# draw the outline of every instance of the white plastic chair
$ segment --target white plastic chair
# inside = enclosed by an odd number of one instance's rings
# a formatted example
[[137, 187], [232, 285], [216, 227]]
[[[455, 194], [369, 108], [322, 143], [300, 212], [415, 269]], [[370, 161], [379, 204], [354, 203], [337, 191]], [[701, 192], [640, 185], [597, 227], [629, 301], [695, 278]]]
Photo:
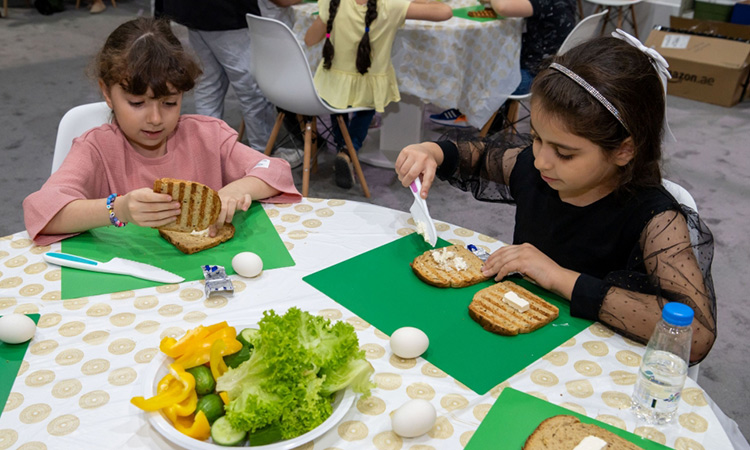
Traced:
[[61, 119], [58, 127], [51, 171], [52, 174], [59, 168], [67, 155], [72, 145], [72, 141], [90, 129], [94, 128], [109, 122], [112, 111], [105, 102], [98, 102], [76, 106], [69, 110]]
[[[566, 52], [570, 49], [596, 36], [598, 31], [608, 12], [607, 10], [588, 16], [580, 21], [568, 35], [558, 50], [557, 54], [562, 54]], [[526, 94], [510, 95], [507, 100], [509, 102], [508, 109], [507, 118], [511, 124], [511, 131], [515, 132], [515, 124], [524, 119], [517, 119], [518, 109], [521, 102], [531, 99], [531, 93]], [[484, 126], [480, 132], [480, 137], [486, 136], [492, 123], [493, 123], [498, 112], [496, 112]]]
[[[678, 184], [669, 180], [662, 179], [662, 185], [679, 203], [688, 207], [697, 212], [698, 211], [696, 202], [692, 196], [685, 188]], [[688, 368], [688, 377], [697, 382], [699, 373], [699, 364], [697, 364]]]
[[[611, 21], [610, 16], [610, 11], [617, 11], [617, 23], [616, 27], [622, 29], [624, 21], [630, 23], [633, 28], [633, 35], [638, 39], [638, 33], [635, 9], [635, 5], [641, 2], [641, 0], [587, 0], [587, 1], [596, 5], [595, 13], [597, 13], [605, 7], [609, 8], [605, 19], [602, 24], [600, 34], [603, 35], [607, 24]], [[630, 19], [627, 18], [629, 14]]]
[[[288, 26], [278, 20], [247, 14], [246, 17], [251, 38], [251, 65], [254, 77], [265, 97], [277, 107], [304, 117], [305, 123], [303, 178], [302, 195], [307, 197], [309, 188], [309, 177], [311, 158], [313, 150], [312, 135], [315, 129], [315, 118], [322, 115], [343, 114], [371, 109], [362, 107], [341, 109], [334, 108], [325, 103], [318, 94], [313, 83], [313, 76], [303, 50], [301, 46]], [[347, 146], [348, 153], [366, 198], [371, 196], [355, 150], [343, 118], [339, 116], [338, 123]], [[285, 114], [279, 112], [265, 151], [265, 155], [270, 155]]]

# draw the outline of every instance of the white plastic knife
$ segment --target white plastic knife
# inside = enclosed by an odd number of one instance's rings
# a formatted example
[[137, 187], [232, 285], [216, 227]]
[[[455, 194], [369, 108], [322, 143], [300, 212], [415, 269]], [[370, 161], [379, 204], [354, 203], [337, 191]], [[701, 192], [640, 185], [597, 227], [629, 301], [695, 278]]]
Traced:
[[70, 254], [54, 252], [47, 252], [42, 256], [46, 262], [62, 266], [92, 271], [128, 275], [143, 279], [165, 283], [178, 283], [184, 281], [184, 278], [160, 268], [147, 264], [120, 258], [113, 258], [107, 262], [101, 262]]
[[417, 232], [424, 236], [426, 242], [427, 242], [433, 247], [437, 244], [437, 232], [433, 221], [429, 213], [425, 200], [421, 197], [420, 193], [422, 185], [420, 180], [417, 178], [411, 183], [410, 187], [415, 199], [410, 209], [410, 211], [417, 227]]

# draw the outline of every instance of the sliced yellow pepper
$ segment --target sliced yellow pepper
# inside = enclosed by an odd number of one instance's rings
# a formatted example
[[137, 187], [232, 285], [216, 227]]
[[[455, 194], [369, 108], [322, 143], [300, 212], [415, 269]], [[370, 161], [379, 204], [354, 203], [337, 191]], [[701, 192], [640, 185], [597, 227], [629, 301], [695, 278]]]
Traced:
[[[188, 373], [181, 365], [174, 363], [169, 366], [170, 373], [176, 382], [171, 382], [167, 381], [167, 386], [162, 392], [158, 392], [154, 397], [147, 399], [141, 396], [133, 397], [130, 402], [142, 410], [149, 411], [156, 411], [181, 402], [188, 398], [195, 387], [195, 380], [192, 374]], [[157, 387], [163, 384], [166, 377], [164, 377]]]
[[223, 352], [226, 348], [226, 344], [224, 340], [218, 339], [213, 342], [210, 351], [210, 367], [214, 380], [218, 380], [220, 376], [224, 374], [227, 370], [227, 366], [223, 359]]
[[223, 401], [224, 404], [227, 405], [230, 403], [230, 400], [227, 392], [221, 391], [223, 392], [219, 392], [218, 394]]
[[203, 411], [199, 411], [191, 422], [190, 417], [176, 417], [176, 419], [173, 423], [176, 429], [180, 432], [188, 436], [202, 441], [208, 439], [210, 435], [210, 425], [208, 420]]
[[175, 362], [181, 365], [187, 369], [210, 362], [210, 352], [212, 344], [218, 339], [223, 340], [226, 345], [225, 349], [221, 351], [222, 356], [238, 352], [242, 348], [242, 344], [236, 339], [236, 331], [234, 327], [225, 327], [215, 332], [191, 346], [191, 351], [177, 358]]
[[227, 322], [225, 321], [209, 326], [199, 326], [187, 331], [185, 335], [179, 340], [169, 337], [165, 337], [160, 344], [160, 350], [168, 356], [176, 359], [186, 353], [191, 351], [194, 346], [208, 336], [228, 326]]

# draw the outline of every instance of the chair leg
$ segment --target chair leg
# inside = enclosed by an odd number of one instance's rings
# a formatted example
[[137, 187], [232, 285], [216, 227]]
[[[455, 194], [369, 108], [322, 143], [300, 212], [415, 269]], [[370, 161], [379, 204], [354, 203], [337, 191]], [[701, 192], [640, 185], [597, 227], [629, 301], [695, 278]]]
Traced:
[[577, 0], [577, 4], [578, 20], [582, 20], [584, 18], [583, 11], [582, 0]]
[[306, 122], [305, 126], [304, 141], [303, 171], [303, 186], [302, 193], [303, 197], [308, 197], [309, 188], [310, 166], [312, 139], [312, 120]]
[[315, 139], [312, 145], [312, 169], [313, 173], [317, 173], [318, 167], [318, 141], [319, 135], [317, 131], [317, 117], [312, 117], [312, 125], [313, 135]]
[[484, 138], [487, 134], [498, 113], [497, 109], [491, 117], [485, 124], [480, 131], [479, 136], [480, 138]]
[[346, 143], [348, 152], [363, 190], [365, 197], [369, 198], [370, 194], [361, 166], [349, 134], [348, 129], [344, 121], [342, 116], [338, 115], [337, 118], [340, 129]]
[[285, 115], [282, 111], [277, 116], [276, 122], [275, 122], [270, 136], [265, 149], [265, 155], [271, 155], [274, 145], [280, 129], [283, 122], [284, 116]]
[[623, 7], [618, 7], [617, 10], [617, 28], [622, 29], [623, 19], [624, 14], [623, 9]]
[[[607, 24], [609, 23], [611, 19], [610, 16], [612, 12], [612, 8], [608, 8], [606, 14], [602, 23], [600, 32], [600, 36], [604, 36], [604, 33], [606, 29]], [[597, 6], [595, 13], [599, 12], [601, 8], [601, 6]]]
[[117, 7], [116, 2], [115, 0], [111, 0], [111, 2], [113, 6], [114, 7], [116, 8]]
[[245, 129], [245, 127], [244, 118], [243, 118], [239, 127], [237, 139], [238, 142], [241, 142], [244, 137]]
[[78, 9], [80, 5], [80, 0], [76, 0], [76, 9]]
[[7, 18], [8, 16], [8, 7], [7, 0], [3, 0], [3, 18]]

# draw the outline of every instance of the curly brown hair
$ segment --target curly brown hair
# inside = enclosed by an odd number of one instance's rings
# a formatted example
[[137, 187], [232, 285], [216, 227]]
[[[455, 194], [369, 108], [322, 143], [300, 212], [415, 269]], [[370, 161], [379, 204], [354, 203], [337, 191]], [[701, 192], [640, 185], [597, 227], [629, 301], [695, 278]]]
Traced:
[[187, 92], [194, 87], [196, 79], [202, 72], [198, 62], [184, 50], [180, 42], [173, 33], [168, 20], [142, 17], [121, 24], [111, 33], [95, 59], [94, 68], [94, 75], [108, 87], [118, 84], [127, 92], [134, 95], [144, 95], [150, 87], [155, 98], [173, 95], [175, 89], [179, 92]]
[[637, 187], [656, 186], [661, 183], [661, 146], [665, 113], [665, 93], [659, 75], [646, 54], [622, 40], [610, 37], [603, 37], [590, 40], [550, 60], [566, 67], [582, 78], [601, 93], [619, 111], [627, 129], [591, 94], [561, 72], [547, 67], [536, 76], [532, 85], [532, 105], [541, 108], [562, 122], [569, 132], [592, 141], [606, 152], [611, 152], [619, 148], [623, 141], [630, 136], [636, 151], [630, 163], [621, 168], [619, 189], [630, 190]]

